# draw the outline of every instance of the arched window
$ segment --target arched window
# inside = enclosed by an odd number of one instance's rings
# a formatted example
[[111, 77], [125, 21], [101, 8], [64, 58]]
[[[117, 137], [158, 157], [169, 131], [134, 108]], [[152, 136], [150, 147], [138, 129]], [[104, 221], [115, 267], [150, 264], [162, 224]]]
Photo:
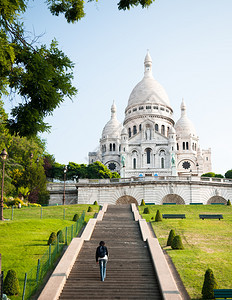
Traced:
[[183, 142], [183, 150], [185, 150], [185, 142]]
[[194, 143], [192, 145], [192, 150], [195, 150]]
[[112, 151], [112, 144], [110, 142], [110, 151]]
[[179, 150], [179, 144], [177, 142], [177, 150]]
[[169, 132], [170, 128], [168, 126], [167, 128], [167, 134], [169, 134]]
[[113, 143], [113, 151], [115, 151], [115, 143]]
[[139, 131], [143, 130], [142, 129], [142, 125], [140, 123], [139, 127]]
[[121, 150], [121, 145], [119, 145], [119, 153]]
[[133, 158], [133, 169], [136, 169], [136, 158]]
[[129, 139], [131, 136], [131, 128], [129, 128], [128, 131]]
[[161, 127], [161, 134], [165, 135], [165, 126], [163, 124]]
[[151, 162], [151, 150], [150, 149], [146, 149], [147, 163], [148, 164], [152, 163]]
[[133, 134], [135, 135], [137, 132], [137, 128], [135, 124], [133, 127]]
[[158, 132], [159, 131], [159, 127], [158, 124], [155, 124], [155, 131]]
[[161, 157], [161, 167], [163, 170], [164, 166], [164, 157]]
[[195, 152], [196, 150], [197, 146], [196, 148], [196, 142], [195, 145]]
[[189, 148], [188, 146], [188, 142], [186, 142], [186, 150], [190, 149]]

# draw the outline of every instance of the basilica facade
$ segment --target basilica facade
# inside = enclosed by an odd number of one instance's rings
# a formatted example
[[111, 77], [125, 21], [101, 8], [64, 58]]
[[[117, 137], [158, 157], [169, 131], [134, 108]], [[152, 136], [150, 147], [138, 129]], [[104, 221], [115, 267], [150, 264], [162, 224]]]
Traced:
[[134, 88], [130, 94], [127, 106], [125, 110], [125, 117], [122, 125], [118, 120], [116, 114], [116, 106], [113, 102], [111, 109], [111, 117], [103, 129], [99, 147], [97, 151], [89, 153], [89, 163], [96, 161], [100, 161], [112, 171], [116, 171], [120, 174], [121, 178], [136, 177], [159, 176], [199, 176], [204, 173], [211, 171], [211, 149], [202, 150], [199, 143], [199, 138], [193, 125], [187, 114], [187, 109], [184, 100], [182, 100], [181, 107], [181, 116], [176, 123], [173, 118], [173, 111], [171, 107], [169, 99], [164, 89], [154, 78], [152, 72], [152, 60], [148, 51], [144, 61], [144, 77]]

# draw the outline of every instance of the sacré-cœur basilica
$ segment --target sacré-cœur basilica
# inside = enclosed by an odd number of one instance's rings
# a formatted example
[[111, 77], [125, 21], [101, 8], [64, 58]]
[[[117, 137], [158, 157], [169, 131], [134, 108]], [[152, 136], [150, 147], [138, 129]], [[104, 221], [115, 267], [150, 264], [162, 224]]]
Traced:
[[77, 203], [84, 204], [98, 202], [101, 206], [105, 203], [114, 204], [135, 203], [140, 205], [142, 198], [148, 204], [165, 204], [169, 203], [176, 204], [226, 204], [228, 199], [232, 199], [232, 179], [200, 177], [201, 175], [211, 171], [211, 149], [205, 150], [200, 148], [199, 139], [195, 129], [187, 114], [186, 103], [182, 99], [180, 119], [175, 122], [173, 118], [173, 111], [168, 97], [163, 87], [153, 78], [152, 69], [152, 60], [148, 52], [144, 62], [144, 77], [134, 88], [131, 92], [125, 112], [125, 117], [122, 125], [117, 119], [115, 102], [111, 107], [111, 117], [103, 129], [98, 151], [89, 153], [89, 163], [100, 161], [112, 171], [117, 171], [121, 178], [89, 179], [80, 179], [76, 182], [58, 183], [52, 183], [47, 186], [50, 193], [50, 204], [64, 204], [63, 196], [65, 192], [65, 204]]
[[193, 125], [187, 115], [186, 103], [182, 99], [181, 108], [181, 115], [177, 123], [173, 119], [173, 111], [168, 97], [164, 89], [154, 78], [152, 72], [152, 60], [148, 51], [144, 61], [144, 77], [134, 88], [130, 94], [127, 106], [125, 110], [125, 117], [122, 125], [117, 119], [115, 102], [111, 108], [111, 117], [103, 129], [98, 151], [89, 153], [89, 163], [96, 161], [100, 161], [112, 171], [116, 171], [120, 174], [121, 178], [136, 177], [159, 176], [185, 176], [191, 174], [191, 176], [199, 176], [204, 173], [211, 171], [211, 149], [204, 150], [200, 149], [199, 138]]

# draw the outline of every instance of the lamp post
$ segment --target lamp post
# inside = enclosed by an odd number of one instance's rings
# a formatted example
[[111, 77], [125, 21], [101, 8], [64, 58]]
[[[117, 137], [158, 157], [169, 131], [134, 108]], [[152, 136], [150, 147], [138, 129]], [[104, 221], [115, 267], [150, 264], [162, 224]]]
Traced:
[[64, 169], [64, 187], [63, 200], [63, 206], [65, 203], [65, 186], [66, 176], [67, 170], [67, 166], [65, 166]]
[[7, 153], [5, 149], [3, 149], [0, 155], [3, 161], [2, 177], [2, 185], [1, 194], [0, 209], [0, 220], [4, 220], [3, 213], [3, 201], [4, 185], [4, 179], [5, 165], [5, 161], [7, 157]]

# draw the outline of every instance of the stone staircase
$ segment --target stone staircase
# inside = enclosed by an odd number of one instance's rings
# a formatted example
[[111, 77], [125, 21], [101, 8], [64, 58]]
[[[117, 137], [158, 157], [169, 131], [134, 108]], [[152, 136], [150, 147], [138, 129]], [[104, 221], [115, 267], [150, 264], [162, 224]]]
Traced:
[[[145, 242], [142, 240], [138, 223], [134, 221], [130, 205], [120, 205], [122, 206], [109, 205], [102, 221], [97, 223], [90, 241], [85, 242], [67, 280], [59, 299], [61, 300], [76, 299], [162, 299], [156, 275], [153, 268], [149, 251]], [[101, 240], [104, 240], [109, 252], [109, 260], [107, 264], [106, 278], [104, 282], [100, 282], [100, 276], [99, 267], [95, 261], [95, 251]]]

